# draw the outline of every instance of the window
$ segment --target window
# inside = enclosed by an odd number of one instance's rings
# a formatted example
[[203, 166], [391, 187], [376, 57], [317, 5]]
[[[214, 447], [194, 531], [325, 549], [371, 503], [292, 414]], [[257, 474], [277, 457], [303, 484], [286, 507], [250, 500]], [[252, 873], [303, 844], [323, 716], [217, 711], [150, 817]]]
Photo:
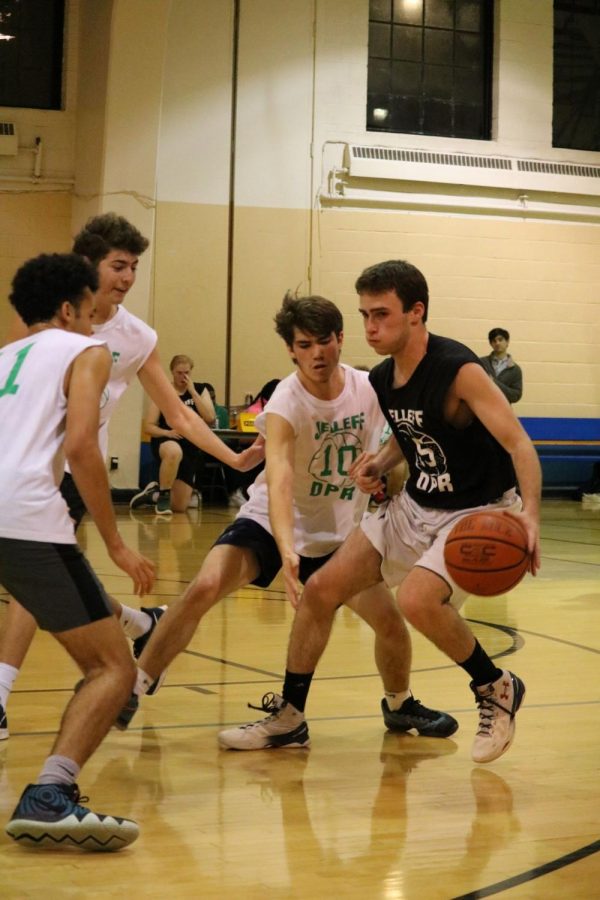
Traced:
[[553, 89], [553, 146], [594, 151], [600, 150], [600, 0], [554, 0], [554, 66]]
[[491, 133], [491, 108], [493, 0], [370, 0], [367, 108], [367, 131], [399, 132], [489, 140]]
[[61, 109], [64, 9], [64, 0], [0, 0], [0, 106]]

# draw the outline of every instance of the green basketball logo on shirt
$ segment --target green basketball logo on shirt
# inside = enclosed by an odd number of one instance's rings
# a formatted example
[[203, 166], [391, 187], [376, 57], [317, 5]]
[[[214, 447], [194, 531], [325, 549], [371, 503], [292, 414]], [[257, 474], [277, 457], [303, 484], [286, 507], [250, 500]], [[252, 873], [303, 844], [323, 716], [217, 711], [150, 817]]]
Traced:
[[23, 363], [33, 344], [29, 344], [17, 353], [15, 362], [9, 373], [4, 386], [0, 388], [0, 398], [8, 394], [12, 395], [17, 393], [19, 386], [16, 382], [17, 377]]

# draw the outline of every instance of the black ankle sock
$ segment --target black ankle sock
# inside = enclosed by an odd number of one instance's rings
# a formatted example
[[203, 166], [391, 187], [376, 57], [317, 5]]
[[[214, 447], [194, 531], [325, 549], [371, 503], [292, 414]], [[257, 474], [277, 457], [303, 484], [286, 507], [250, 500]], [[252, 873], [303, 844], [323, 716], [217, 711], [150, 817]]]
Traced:
[[502, 670], [497, 667], [480, 645], [476, 640], [474, 651], [465, 661], [457, 664], [464, 669], [471, 677], [476, 686], [482, 686], [495, 681], [501, 676]]
[[303, 674], [290, 672], [286, 669], [285, 677], [282, 694], [283, 698], [299, 711], [304, 712], [305, 707], [312, 679], [314, 673], [307, 673]]

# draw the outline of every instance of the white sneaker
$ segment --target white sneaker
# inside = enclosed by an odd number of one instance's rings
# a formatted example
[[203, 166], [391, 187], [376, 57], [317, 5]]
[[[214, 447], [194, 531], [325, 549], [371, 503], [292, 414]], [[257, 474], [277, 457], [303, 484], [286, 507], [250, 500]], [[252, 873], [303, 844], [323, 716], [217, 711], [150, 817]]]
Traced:
[[246, 502], [246, 498], [240, 488], [239, 488], [229, 496], [229, 506], [234, 507], [240, 508]]
[[219, 745], [224, 749], [251, 750], [298, 747], [308, 748], [310, 744], [308, 727], [303, 714], [277, 694], [267, 692], [262, 699], [261, 706], [247, 705], [253, 709], [258, 709], [268, 713], [267, 718], [235, 728], [221, 731], [218, 736]]
[[474, 693], [479, 710], [479, 726], [472, 748], [472, 758], [475, 762], [483, 763], [495, 760], [508, 750], [514, 738], [515, 726], [515, 715], [522, 703], [525, 693], [525, 685], [517, 676], [505, 669], [498, 680], [485, 686], [476, 687], [472, 681], [470, 686]]
[[190, 500], [187, 507], [188, 509], [199, 508], [202, 503], [202, 496], [198, 491], [193, 491], [191, 495]]

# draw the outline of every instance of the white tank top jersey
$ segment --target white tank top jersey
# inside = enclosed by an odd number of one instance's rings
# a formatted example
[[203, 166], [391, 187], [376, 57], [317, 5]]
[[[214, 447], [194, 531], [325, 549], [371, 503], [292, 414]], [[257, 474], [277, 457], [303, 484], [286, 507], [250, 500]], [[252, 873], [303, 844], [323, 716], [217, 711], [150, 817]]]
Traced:
[[113, 363], [110, 376], [101, 401], [99, 441], [102, 456], [106, 459], [108, 448], [108, 423], [118, 401], [156, 346], [157, 342], [157, 334], [153, 329], [122, 306], [118, 306], [114, 316], [105, 323], [93, 326], [94, 336], [106, 343], [112, 355]]
[[[319, 557], [333, 552], [361, 519], [369, 500], [349, 478], [347, 469], [361, 452], [377, 452], [384, 421], [376, 395], [368, 380], [368, 373], [343, 365], [345, 376], [344, 389], [336, 399], [328, 401], [317, 399], [303, 387], [296, 372], [281, 381], [263, 411], [256, 419], [256, 428], [264, 435], [266, 431], [266, 415], [273, 413], [279, 415], [289, 422], [295, 434], [294, 505], [294, 536], [296, 552], [302, 556]], [[272, 534], [268, 511], [268, 493], [264, 470], [249, 489], [249, 500], [241, 507], [239, 515], [252, 518]]]
[[0, 351], [0, 444], [2, 451], [0, 470], [0, 537], [56, 543], [75, 543], [74, 528], [64, 500], [59, 491], [64, 469], [63, 445], [66, 422], [67, 399], [63, 390], [65, 374], [75, 358], [90, 347], [104, 345], [103, 341], [68, 332], [61, 329], [51, 328], [3, 347]]

